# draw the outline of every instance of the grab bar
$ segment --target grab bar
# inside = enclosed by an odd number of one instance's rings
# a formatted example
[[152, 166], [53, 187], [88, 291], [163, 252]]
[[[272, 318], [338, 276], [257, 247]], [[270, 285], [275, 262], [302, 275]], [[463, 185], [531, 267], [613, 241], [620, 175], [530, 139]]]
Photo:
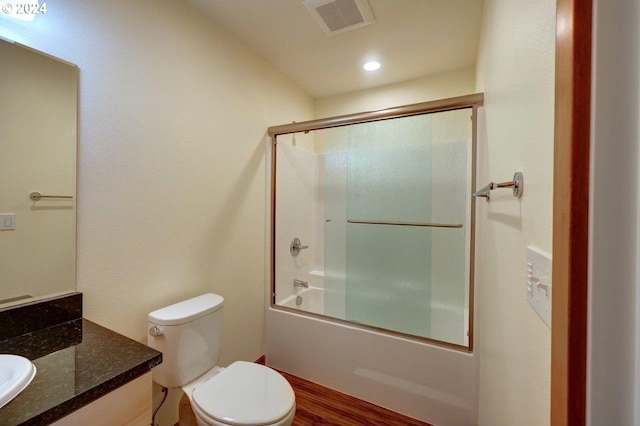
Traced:
[[49, 195], [44, 195], [39, 192], [31, 192], [29, 196], [31, 200], [35, 201], [39, 201], [43, 198], [47, 198], [66, 199], [71, 199], [74, 197], [72, 196]]
[[405, 226], [430, 227], [447, 228], [461, 228], [464, 226], [461, 224], [447, 224], [439, 223], [417, 222], [404, 222], [382, 221], [369, 221], [348, 219], [346, 223], [359, 224], [369, 224], [382, 225]]
[[513, 196], [518, 198], [522, 197], [524, 181], [523, 174], [520, 172], [516, 172], [513, 177], [512, 181], [497, 183], [491, 182], [487, 185], [481, 189], [473, 193], [473, 197], [478, 197], [485, 198], [488, 203], [490, 200], [490, 191], [495, 189], [506, 188], [513, 188]]

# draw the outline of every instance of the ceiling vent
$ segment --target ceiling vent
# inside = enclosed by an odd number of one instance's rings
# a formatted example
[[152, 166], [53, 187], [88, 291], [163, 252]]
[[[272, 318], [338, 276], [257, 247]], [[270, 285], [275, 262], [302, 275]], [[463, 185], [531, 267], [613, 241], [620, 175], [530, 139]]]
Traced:
[[367, 0], [306, 0], [303, 2], [313, 17], [327, 35], [332, 35], [355, 29], [375, 22]]

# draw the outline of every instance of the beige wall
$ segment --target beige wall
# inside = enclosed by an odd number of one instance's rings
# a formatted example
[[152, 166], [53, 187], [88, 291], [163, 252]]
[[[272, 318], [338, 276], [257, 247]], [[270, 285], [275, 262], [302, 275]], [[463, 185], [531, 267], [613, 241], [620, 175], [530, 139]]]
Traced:
[[33, 190], [50, 195], [75, 196], [77, 75], [75, 67], [21, 46], [0, 40], [0, 149], [0, 213], [14, 213], [16, 230], [0, 230], [0, 300], [29, 295], [35, 297], [73, 290], [76, 270], [75, 259], [75, 215], [74, 200], [43, 199], [35, 203], [28, 196]]
[[353, 113], [377, 110], [387, 108], [470, 94], [475, 93], [475, 68], [464, 69], [380, 87], [366, 90], [352, 92], [335, 96], [316, 99], [315, 104], [317, 117], [322, 118]]
[[483, 185], [492, 180], [501, 181], [510, 179], [516, 170], [524, 173], [524, 195], [519, 202], [506, 191], [492, 195], [491, 203], [479, 202], [477, 208], [477, 245], [483, 250], [476, 250], [477, 348], [479, 355], [479, 425], [508, 426], [548, 425], [550, 404], [550, 330], [529, 306], [525, 296], [525, 254], [527, 245], [533, 245], [550, 253], [552, 238], [552, 172], [553, 168], [555, 0], [533, 0], [514, 2], [510, 0], [488, 0], [486, 4], [477, 65], [477, 91], [485, 93], [485, 107], [481, 110], [478, 152], [478, 184]]
[[[78, 290], [84, 293], [84, 313], [88, 318], [139, 341], [146, 341], [146, 315], [153, 309], [206, 292], [217, 292], [225, 297], [225, 323], [221, 365], [237, 359], [256, 360], [263, 352], [264, 282], [264, 226], [265, 202], [264, 138], [267, 126], [314, 118], [312, 99], [228, 34], [195, 11], [186, 3], [169, 0], [124, 1], [91, 1], [71, 0], [49, 5], [47, 12], [30, 23], [1, 18], [0, 34], [79, 65], [80, 73], [78, 207]], [[174, 424], [175, 412], [162, 408], [161, 425]]]

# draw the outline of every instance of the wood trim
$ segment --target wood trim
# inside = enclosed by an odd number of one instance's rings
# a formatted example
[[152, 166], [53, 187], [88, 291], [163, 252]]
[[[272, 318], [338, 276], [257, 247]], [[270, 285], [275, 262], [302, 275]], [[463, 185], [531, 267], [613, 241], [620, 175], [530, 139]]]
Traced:
[[556, 426], [581, 426], [586, 424], [587, 320], [587, 283], [588, 271], [590, 114], [592, 7], [592, 0], [557, 0], [556, 65], [555, 90], [555, 145], [554, 168], [553, 251], [554, 261], [552, 278], [553, 286], [551, 362], [551, 425]]
[[266, 365], [266, 357], [267, 356], [263, 355], [257, 359], [254, 363], [262, 365]]

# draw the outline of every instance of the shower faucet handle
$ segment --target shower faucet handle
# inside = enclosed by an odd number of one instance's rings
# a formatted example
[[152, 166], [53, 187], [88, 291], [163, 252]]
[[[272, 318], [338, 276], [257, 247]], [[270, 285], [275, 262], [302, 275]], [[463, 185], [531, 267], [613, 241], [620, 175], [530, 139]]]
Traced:
[[294, 287], [298, 287], [309, 288], [309, 285], [308, 281], [303, 281], [299, 279], [294, 279], [293, 284]]
[[292, 257], [297, 257], [301, 250], [306, 249], [310, 248], [309, 247], [308, 245], [303, 246], [299, 238], [295, 237], [292, 241], [290, 245], [290, 252]]

